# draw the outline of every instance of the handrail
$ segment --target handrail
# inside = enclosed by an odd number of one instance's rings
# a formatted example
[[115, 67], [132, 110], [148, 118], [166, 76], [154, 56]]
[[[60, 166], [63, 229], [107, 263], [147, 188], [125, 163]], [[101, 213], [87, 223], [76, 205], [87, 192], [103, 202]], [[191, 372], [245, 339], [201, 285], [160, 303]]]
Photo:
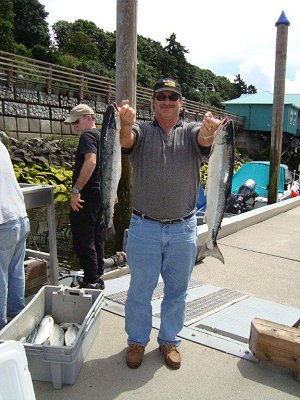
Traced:
[[[0, 51], [0, 81], [5, 82], [7, 86], [11, 87], [22, 82], [34, 83], [44, 85], [49, 94], [56, 90], [67, 90], [79, 92], [79, 99], [83, 99], [86, 95], [90, 95], [100, 97], [106, 102], [114, 101], [116, 88], [114, 80], [103, 76], [81, 71], [67, 67], [49, 63], [3, 51]], [[194, 120], [201, 120], [208, 109], [217, 117], [221, 119], [228, 115], [233, 120], [235, 124], [241, 127], [243, 124], [243, 117], [233, 113], [229, 113], [222, 109], [188, 99], [184, 99], [183, 106], [185, 117]], [[137, 111], [150, 110], [151, 104], [152, 90], [141, 86], [137, 86], [136, 93]]]

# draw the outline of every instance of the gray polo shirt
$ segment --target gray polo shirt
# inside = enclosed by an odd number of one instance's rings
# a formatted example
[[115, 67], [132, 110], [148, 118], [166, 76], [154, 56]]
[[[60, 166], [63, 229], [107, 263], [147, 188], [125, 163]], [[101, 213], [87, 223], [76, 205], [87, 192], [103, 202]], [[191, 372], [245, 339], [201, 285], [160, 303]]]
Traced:
[[155, 119], [151, 122], [137, 122], [132, 129], [136, 135], [136, 140], [133, 149], [123, 152], [129, 155], [133, 169], [132, 184], [132, 207], [149, 216], [159, 219], [167, 218], [171, 219], [179, 218], [188, 214], [194, 209], [197, 201], [199, 186], [199, 170], [202, 157], [201, 148], [197, 142], [197, 137], [201, 123], [178, 121], [168, 137]]

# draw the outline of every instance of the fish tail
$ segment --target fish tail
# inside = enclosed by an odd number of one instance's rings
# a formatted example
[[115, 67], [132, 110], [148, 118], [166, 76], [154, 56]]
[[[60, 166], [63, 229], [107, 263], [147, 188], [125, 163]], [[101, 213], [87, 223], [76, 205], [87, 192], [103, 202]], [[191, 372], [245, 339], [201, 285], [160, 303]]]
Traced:
[[114, 237], [116, 234], [115, 228], [113, 224], [112, 225], [112, 226], [107, 229], [107, 236], [110, 237]]
[[107, 223], [105, 219], [105, 224], [104, 233], [106, 238], [111, 238], [115, 236], [116, 234], [116, 232], [113, 221], [108, 222]]
[[198, 262], [202, 261], [205, 257], [210, 256], [211, 256], [218, 259], [224, 264], [225, 264], [224, 258], [222, 253], [219, 248], [217, 243], [215, 243], [214, 247], [211, 249], [209, 249], [205, 243], [200, 249], [200, 250], [198, 253], [196, 260]]
[[105, 210], [103, 214], [104, 232], [105, 237], [113, 237], [115, 234], [115, 230], [113, 220], [110, 216], [108, 210]]

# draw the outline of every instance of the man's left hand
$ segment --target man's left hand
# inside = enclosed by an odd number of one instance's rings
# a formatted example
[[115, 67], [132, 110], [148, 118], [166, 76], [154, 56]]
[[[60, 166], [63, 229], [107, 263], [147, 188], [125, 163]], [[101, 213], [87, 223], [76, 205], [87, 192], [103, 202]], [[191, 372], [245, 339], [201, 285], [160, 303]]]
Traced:
[[198, 136], [198, 141], [200, 145], [205, 146], [211, 146], [213, 142], [214, 138], [214, 134], [221, 123], [221, 121], [220, 120], [213, 117], [212, 113], [208, 111], [208, 112], [205, 113], [202, 123], [201, 122], [200, 132]]
[[82, 202], [83, 204], [84, 202], [85, 201], [80, 198], [80, 194], [72, 193], [71, 198], [71, 207], [73, 210], [74, 211], [80, 211], [81, 208], [83, 208]]

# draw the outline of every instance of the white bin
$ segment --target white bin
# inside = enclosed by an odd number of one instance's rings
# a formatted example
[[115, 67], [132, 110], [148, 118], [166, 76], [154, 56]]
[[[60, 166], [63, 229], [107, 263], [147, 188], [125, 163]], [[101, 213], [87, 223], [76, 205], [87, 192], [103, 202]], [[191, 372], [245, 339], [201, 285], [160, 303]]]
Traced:
[[25, 350], [23, 345], [19, 342], [11, 340], [1, 344], [0, 345], [0, 400], [36, 400], [32, 383], [31, 375], [28, 368], [28, 364]]

